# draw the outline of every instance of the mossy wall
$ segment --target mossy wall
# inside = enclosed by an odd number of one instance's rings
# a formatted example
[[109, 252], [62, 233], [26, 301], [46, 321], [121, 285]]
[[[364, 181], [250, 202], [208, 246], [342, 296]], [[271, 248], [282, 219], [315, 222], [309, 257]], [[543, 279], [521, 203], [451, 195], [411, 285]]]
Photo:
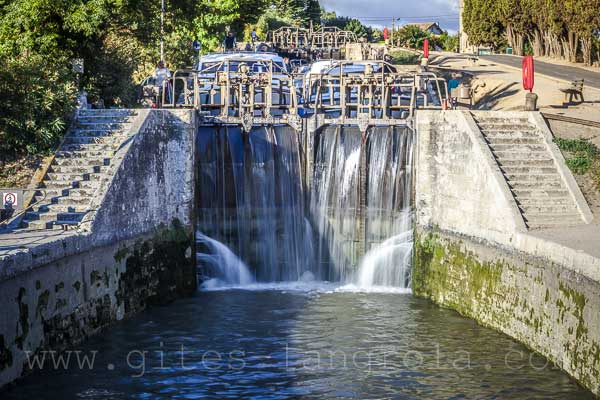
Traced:
[[138, 239], [96, 249], [51, 263], [0, 283], [0, 386], [13, 381], [28, 371], [27, 352], [33, 355], [41, 351], [61, 351], [82, 341], [114, 323], [137, 313], [152, 305], [164, 304], [194, 293], [197, 288], [195, 261], [193, 255], [193, 236], [191, 227], [183, 226], [177, 219], [168, 226], [161, 225], [152, 234]]
[[507, 334], [543, 355], [596, 394], [600, 396], [600, 284], [546, 260], [536, 259], [452, 234], [418, 228], [415, 243], [415, 257], [413, 265], [413, 291], [416, 296], [430, 299], [441, 306], [449, 308], [484, 325]]

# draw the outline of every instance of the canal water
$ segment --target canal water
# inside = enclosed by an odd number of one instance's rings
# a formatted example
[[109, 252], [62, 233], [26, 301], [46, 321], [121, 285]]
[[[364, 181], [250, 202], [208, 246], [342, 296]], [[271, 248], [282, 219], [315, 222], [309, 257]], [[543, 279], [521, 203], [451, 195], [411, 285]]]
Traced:
[[[243, 289], [200, 291], [193, 297], [165, 307], [154, 308], [118, 325], [64, 355], [72, 354], [66, 368], [52, 366], [52, 354], [47, 354], [44, 370], [27, 377], [15, 388], [1, 395], [3, 399], [348, 399], [585, 399], [593, 397], [543, 359], [508, 338], [449, 311], [412, 297], [407, 290], [392, 290], [388, 293], [360, 292], [327, 284], [250, 285]], [[80, 367], [77, 361], [94, 355], [93, 363]]]

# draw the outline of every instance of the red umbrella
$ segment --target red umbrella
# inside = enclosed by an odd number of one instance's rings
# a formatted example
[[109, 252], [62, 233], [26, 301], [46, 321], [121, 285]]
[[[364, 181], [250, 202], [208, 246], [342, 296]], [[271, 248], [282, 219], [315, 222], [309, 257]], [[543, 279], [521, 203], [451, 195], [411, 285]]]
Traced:
[[424, 40], [423, 49], [423, 57], [425, 58], [429, 58], [429, 40], [427, 39]]
[[389, 36], [389, 31], [387, 27], [385, 27], [383, 33], [384, 40], [388, 40]]

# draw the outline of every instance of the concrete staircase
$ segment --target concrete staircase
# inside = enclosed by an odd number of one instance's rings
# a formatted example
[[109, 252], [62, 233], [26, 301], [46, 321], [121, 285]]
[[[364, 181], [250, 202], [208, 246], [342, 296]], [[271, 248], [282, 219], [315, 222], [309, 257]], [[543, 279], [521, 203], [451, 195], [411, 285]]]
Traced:
[[502, 118], [491, 116], [475, 115], [474, 117], [498, 164], [517, 203], [526, 225], [530, 229], [541, 229], [577, 225], [585, 223], [577, 204], [564, 180], [543, 134], [540, 130], [525, 117], [513, 119]]
[[21, 227], [29, 229], [63, 229], [67, 226], [77, 226], [89, 211], [91, 201], [95, 197], [101, 195], [98, 191], [109, 167], [115, 151], [127, 137], [136, 114], [133, 110], [110, 109], [106, 110], [81, 110], [55, 155], [54, 159], [33, 199], [32, 204], [38, 204], [30, 208], [21, 222]]

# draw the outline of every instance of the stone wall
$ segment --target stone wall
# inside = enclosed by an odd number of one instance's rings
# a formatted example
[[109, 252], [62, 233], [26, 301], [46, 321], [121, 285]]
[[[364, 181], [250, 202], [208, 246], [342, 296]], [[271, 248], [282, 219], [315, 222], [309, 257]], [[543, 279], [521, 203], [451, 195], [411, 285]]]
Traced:
[[[417, 149], [415, 171], [416, 226], [415, 255], [413, 270], [413, 292], [515, 338], [546, 357], [595, 393], [600, 395], [600, 258], [542, 238], [527, 231], [516, 204], [489, 148], [470, 115], [456, 111], [431, 112], [419, 111], [417, 115]], [[530, 119], [543, 130], [541, 119], [533, 114]], [[495, 113], [498, 117], [511, 118], [511, 113]], [[567, 172], [566, 165], [560, 168]]]
[[513, 249], [502, 249], [495, 244], [451, 233], [432, 230], [418, 229], [413, 270], [413, 291], [416, 296], [427, 298], [443, 306], [457, 311], [464, 316], [475, 320], [484, 325], [507, 334], [543, 355], [596, 394], [600, 395], [600, 301], [600, 286], [598, 282], [582, 276], [571, 270], [545, 259], [539, 259]]
[[77, 255], [61, 259], [0, 283], [0, 303], [2, 307], [0, 323], [0, 385], [13, 381], [30, 370], [30, 358], [42, 351], [59, 351], [76, 344], [97, 333], [111, 324], [141, 311], [148, 305], [166, 303], [180, 297], [190, 295], [196, 290], [195, 263], [192, 256], [192, 232], [176, 221], [171, 226], [158, 229], [155, 234], [146, 238], [95, 248]]
[[142, 110], [131, 134], [118, 150], [107, 173], [111, 177], [100, 192], [106, 194], [95, 200], [93, 216], [76, 232], [61, 234], [39, 231], [42, 244], [0, 259], [0, 387], [30, 371], [28, 357], [43, 351], [59, 351], [78, 343], [115, 322], [141, 311], [149, 305], [166, 303], [195, 292], [197, 286], [193, 236], [195, 112], [191, 111]]

